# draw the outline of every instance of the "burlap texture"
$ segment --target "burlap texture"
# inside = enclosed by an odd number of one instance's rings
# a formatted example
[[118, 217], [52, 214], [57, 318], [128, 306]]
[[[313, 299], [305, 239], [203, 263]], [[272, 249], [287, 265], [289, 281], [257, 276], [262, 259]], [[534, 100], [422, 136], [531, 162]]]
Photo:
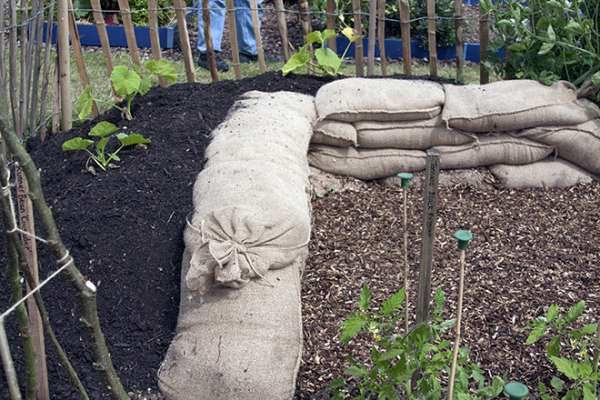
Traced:
[[323, 120], [316, 123], [312, 138], [310, 143], [341, 147], [356, 146], [357, 144], [357, 132], [353, 124], [345, 122], [330, 120]]
[[524, 165], [499, 165], [491, 166], [490, 170], [495, 177], [500, 181], [503, 186], [510, 188], [563, 188], [573, 186], [577, 184], [584, 184], [592, 182], [592, 177], [587, 173], [578, 167], [563, 160], [558, 159], [556, 160], [546, 160]]

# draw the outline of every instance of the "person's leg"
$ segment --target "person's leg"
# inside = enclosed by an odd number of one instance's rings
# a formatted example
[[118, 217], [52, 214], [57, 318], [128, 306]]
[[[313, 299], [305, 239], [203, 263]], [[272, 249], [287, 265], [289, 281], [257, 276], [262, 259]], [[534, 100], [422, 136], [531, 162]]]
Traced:
[[[251, 7], [250, 0], [235, 0], [236, 14], [236, 21], [238, 42], [240, 53], [251, 55], [257, 55], [256, 40], [254, 33], [252, 21]], [[263, 11], [262, 8], [263, 0], [257, 0], [257, 4], [259, 9], [259, 25], [262, 18]]]
[[[225, 0], [209, 0], [210, 27], [214, 50], [217, 52], [221, 52], [221, 45], [224, 26], [224, 21], [226, 10]], [[204, 36], [204, 32], [202, 8], [202, 0], [198, 0], [199, 3], [198, 8], [198, 41], [197, 48], [200, 53], [206, 53], [206, 45]]]

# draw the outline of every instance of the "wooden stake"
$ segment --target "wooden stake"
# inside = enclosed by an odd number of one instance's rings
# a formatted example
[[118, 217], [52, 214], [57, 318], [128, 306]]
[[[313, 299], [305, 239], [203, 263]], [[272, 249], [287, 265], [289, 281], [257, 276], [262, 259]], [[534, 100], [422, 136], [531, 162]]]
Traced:
[[278, 29], [281, 37], [282, 45], [282, 55], [285, 62], [290, 59], [289, 49], [289, 45], [287, 28], [287, 24], [285, 10], [283, 0], [275, 0], [275, 7], [277, 15], [277, 19]]
[[457, 365], [457, 361], [461, 337], [461, 329], [462, 315], [464, 291], [464, 280], [465, 258], [465, 250], [460, 250], [460, 268], [459, 289], [457, 311], [456, 334], [453, 351], [453, 356], [452, 361], [451, 372], [449, 380], [448, 399], [453, 400], [454, 387]]
[[463, 0], [454, 0], [455, 27], [456, 41], [456, 80], [462, 83], [464, 80], [464, 58], [463, 35]]
[[362, 20], [361, 17], [361, 4], [360, 0], [352, 0], [353, 13], [354, 19], [354, 28], [355, 34], [360, 37], [355, 43], [355, 54], [356, 72], [356, 76], [360, 77], [364, 76], [364, 65], [363, 42]]
[[[309, 5], [307, 0], [300, 0], [299, 2], [300, 16], [302, 23], [304, 37], [304, 41], [306, 44], [309, 35], [312, 30], [312, 26], [310, 14], [310, 10]], [[308, 49], [310, 57], [311, 63], [313, 59], [313, 51], [312, 46], [309, 46]], [[313, 67], [310, 62], [307, 67], [307, 70], [310, 75], [313, 71]]]
[[[53, 76], [53, 85], [54, 89], [52, 92], [53, 96], [52, 103], [52, 118], [51, 133], [58, 133], [60, 130], [60, 120], [61, 110], [60, 103], [61, 105], [60, 92], [61, 94], [60, 85], [60, 73], [59, 69], [58, 60], [56, 60]], [[42, 135], [41, 139], [42, 141], [46, 138]]]
[[409, 0], [398, 0], [399, 9], [401, 25], [401, 32], [403, 51], [403, 72], [407, 75], [411, 75], [412, 58], [411, 51], [410, 13]]
[[218, 81], [218, 76], [216, 60], [216, 55], [214, 49], [212, 37], [211, 32], [211, 24], [209, 6], [209, 0], [202, 0], [202, 5], [203, 27], [204, 36], [208, 58], [210, 72], [212, 81], [214, 82]]
[[[86, 89], [90, 87], [90, 83], [86, 68], [77, 27], [75, 18], [72, 12], [69, 12], [69, 28], [72, 47], [81, 83], [83, 88]], [[95, 119], [99, 114], [96, 102], [92, 98], [92, 114]], [[72, 0], [68, 0], [70, 9], [73, 9]]]
[[387, 75], [387, 62], [385, 44], [385, 4], [386, 4], [385, 0], [378, 0], [378, 38], [380, 53], [381, 72], [383, 76]]
[[0, 318], [0, 358], [2, 361], [3, 369], [5, 373], [7, 385], [11, 400], [21, 400], [22, 398], [19, 388], [18, 380], [10, 350], [7, 337], [4, 326], [4, 320]]
[[66, 131], [72, 129], [72, 106], [70, 72], [69, 30], [68, 25], [68, 0], [57, 0], [59, 5], [58, 10], [58, 38], [57, 43], [58, 49], [59, 69], [61, 124], [61, 130]]
[[433, 246], [437, 213], [437, 197], [439, 173], [440, 165], [439, 166], [440, 152], [434, 149], [427, 150], [427, 159], [425, 189], [425, 202], [423, 214], [423, 230], [417, 299], [416, 314], [416, 323], [418, 324], [429, 320], [429, 309], [431, 293], [431, 276], [433, 256]]
[[104, 18], [101, 7], [100, 0], [90, 0], [90, 3], [93, 10], [93, 14], [94, 20], [101, 44], [102, 51], [106, 62], [107, 70], [109, 77], [112, 72], [113, 66], [112, 55], [111, 51]]
[[267, 70], [264, 51], [262, 42], [262, 38], [260, 30], [260, 23], [258, 13], [258, 9], [257, 0], [250, 0], [252, 20], [253, 26], [256, 42], [259, 65], [261, 73], [265, 73]]
[[[336, 30], [336, 18], [335, 14], [336, 10], [336, 4], [335, 0], [327, 0], [327, 29]], [[328, 47], [333, 51], [337, 53], [337, 45], [335, 36], [328, 39]]]
[[141, 66], [141, 61], [138, 48], [134, 30], [133, 23], [131, 17], [131, 12], [128, 0], [118, 0], [118, 3], [122, 20], [127, 42], [128, 47], [131, 59], [135, 65]]
[[195, 81], [195, 77], [193, 60], [186, 20], [185, 19], [185, 10], [186, 6], [184, 0], [173, 0], [176, 16], [181, 49], [183, 53], [184, 63], [187, 77], [187, 81], [191, 83]]
[[16, 131], [20, 131], [19, 95], [19, 91], [17, 87], [17, 83], [19, 80], [17, 69], [18, 54], [17, 29], [17, 6], [15, 0], [11, 0], [9, 4], [10, 12], [10, 25], [11, 27], [9, 33], [9, 92], [11, 103], [11, 111], [13, 119], [13, 126]]
[[490, 78], [489, 71], [485, 65], [487, 61], [488, 54], [489, 36], [489, 12], [484, 12], [480, 14], [479, 20], [480, 42], [480, 83], [483, 84], [489, 83]]
[[377, 7], [378, 0], [369, 0], [369, 8], [368, 31], [368, 53], [367, 76], [373, 76], [375, 72], [375, 56], [376, 34]]
[[427, 0], [428, 28], [428, 38], [429, 56], [430, 76], [437, 77], [438, 73], [437, 68], [437, 63], [438, 59], [437, 54], [436, 29], [436, 0]]
[[[161, 60], [162, 57], [161, 52], [160, 40], [158, 32], [158, 26], [157, 9], [158, 7], [157, 0], [148, 0], [148, 25], [150, 37], [151, 44], [152, 58], [154, 60]], [[159, 85], [162, 87], [166, 87], [167, 83], [163, 77], [159, 77]]]
[[[51, 40], [47, 39], [44, 51], [44, 64], [42, 82], [42, 91], [40, 101], [39, 119], [38, 126], [40, 126], [40, 138], [43, 143], [47, 130], [47, 122], [46, 120], [47, 108], [48, 88], [54, 84], [55, 79], [50, 79], [54, 77], [54, 73], [51, 70], [51, 52], [52, 44]], [[54, 22], [54, 2], [52, 2], [47, 14], [48, 24], [47, 26], [52, 27]], [[51, 27], [50, 29], [48, 39], [51, 39]], [[58, 87], [54, 90], [58, 93]]]
[[[241, 79], [242, 75], [241, 74], [239, 52], [238, 42], [237, 35], [236, 12], [234, 5], [234, 0], [227, 0], [227, 9], [229, 33], [230, 42], [232, 57], [232, 64], [234, 72], [236, 79]], [[284, 46], [287, 46], [287, 30], [285, 33], [285, 39]], [[282, 4], [283, 6], [282, 0], [278, 0]]]

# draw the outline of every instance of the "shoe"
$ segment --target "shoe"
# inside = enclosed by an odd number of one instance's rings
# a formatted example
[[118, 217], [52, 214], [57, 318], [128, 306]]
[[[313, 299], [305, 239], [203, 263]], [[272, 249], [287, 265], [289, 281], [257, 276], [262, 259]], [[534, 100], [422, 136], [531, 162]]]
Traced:
[[[222, 72], [226, 72], [229, 70], [229, 66], [226, 61], [223, 60], [218, 52], [215, 52], [217, 70]], [[198, 58], [198, 62], [197, 62], [200, 67], [208, 70], [210, 69], [208, 57], [207, 53], [200, 53]]]
[[239, 53], [240, 63], [248, 63], [257, 62], [258, 60], [258, 56], [254, 54], [244, 53], [246, 52], [241, 52]]

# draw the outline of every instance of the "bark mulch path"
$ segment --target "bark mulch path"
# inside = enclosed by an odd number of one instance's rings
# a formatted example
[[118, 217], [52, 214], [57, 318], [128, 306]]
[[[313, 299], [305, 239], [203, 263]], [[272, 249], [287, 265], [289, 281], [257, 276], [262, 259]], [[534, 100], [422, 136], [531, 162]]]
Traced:
[[[525, 347], [524, 327], [554, 302], [565, 308], [583, 298], [588, 304], [587, 318], [598, 318], [600, 305], [600, 185], [596, 183], [565, 190], [483, 190], [470, 187], [444, 188], [440, 189], [432, 288], [442, 287], [447, 295], [448, 318], [454, 318], [458, 281], [458, 264], [455, 240], [451, 236], [455, 230], [469, 228], [474, 232], [475, 238], [467, 253], [466, 287], [464, 315], [464, 344], [471, 348], [471, 359], [480, 363], [484, 370], [511, 379], [518, 379], [533, 387], [539, 379], [548, 380], [552, 373], [544, 358], [544, 346]], [[402, 193], [397, 189], [371, 183], [359, 191], [349, 190], [313, 201], [314, 225], [309, 258], [303, 279], [302, 296], [305, 344], [297, 395], [300, 400], [324, 395], [331, 379], [342, 374], [348, 356], [368, 355], [369, 344], [359, 340], [346, 347], [340, 345], [337, 334], [340, 323], [356, 306], [361, 286], [366, 283], [373, 290], [375, 303], [401, 288], [402, 248]], [[412, 303], [417, 282], [423, 200], [421, 191], [411, 191], [409, 197], [409, 221]]]

